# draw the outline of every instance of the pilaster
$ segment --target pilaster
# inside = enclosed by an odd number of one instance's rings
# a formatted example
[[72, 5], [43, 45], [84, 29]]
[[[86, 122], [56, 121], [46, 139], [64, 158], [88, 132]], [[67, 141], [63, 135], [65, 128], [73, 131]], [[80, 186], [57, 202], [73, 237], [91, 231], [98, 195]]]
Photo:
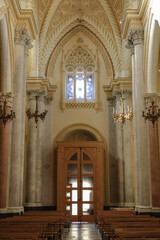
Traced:
[[[160, 173], [159, 175], [160, 170], [160, 166], [159, 162], [160, 157], [159, 150], [159, 127], [158, 122], [157, 120], [154, 124], [154, 127], [151, 121], [148, 122], [149, 134], [150, 152], [151, 170], [150, 174], [151, 176], [151, 180], [150, 178], [151, 184], [151, 189], [152, 207], [152, 211], [156, 212], [155, 208], [158, 212], [160, 212]], [[146, 110], [148, 110], [152, 104], [153, 101], [155, 106], [155, 111], [160, 105], [160, 95], [155, 93], [146, 93], [144, 99], [145, 97], [145, 106]]]
[[[8, 195], [7, 197], [8, 189], [8, 177], [9, 151], [10, 148], [9, 143], [9, 132], [10, 130], [9, 121], [6, 123], [5, 128], [2, 121], [0, 118], [0, 197], [0, 214], [5, 210], [7, 209], [7, 201]], [[7, 93], [7, 94], [0, 93], [0, 108], [2, 109], [5, 100], [7, 101], [6, 110], [6, 114], [10, 114], [10, 109], [11, 111], [13, 97], [11, 93]]]
[[[144, 108], [145, 81], [143, 68], [144, 62], [144, 30], [141, 28], [132, 28], [128, 36], [128, 43], [127, 48], [131, 48], [132, 60], [133, 81], [132, 86], [133, 99], [134, 119], [134, 125], [135, 147], [135, 160], [136, 182], [136, 211], [141, 211], [141, 207], [146, 209], [150, 209], [150, 190], [149, 168], [150, 168], [149, 163], [148, 139], [146, 126], [142, 118], [142, 112]], [[134, 52], [133, 50], [134, 47]]]
[[11, 151], [10, 174], [10, 178], [9, 201], [9, 207], [12, 208], [11, 210], [22, 208], [21, 203], [22, 205], [23, 193], [23, 189], [22, 182], [23, 176], [22, 171], [24, 160], [24, 129], [25, 123], [24, 119], [25, 111], [25, 91], [24, 93], [26, 82], [26, 67], [27, 62], [26, 59], [25, 48], [30, 48], [31, 44], [30, 41], [30, 37], [26, 29], [22, 28], [23, 29], [15, 29], [15, 62], [14, 81], [13, 79], [14, 87], [13, 85], [14, 90], [14, 94], [13, 107], [16, 114], [16, 119], [12, 125], [12, 142]]

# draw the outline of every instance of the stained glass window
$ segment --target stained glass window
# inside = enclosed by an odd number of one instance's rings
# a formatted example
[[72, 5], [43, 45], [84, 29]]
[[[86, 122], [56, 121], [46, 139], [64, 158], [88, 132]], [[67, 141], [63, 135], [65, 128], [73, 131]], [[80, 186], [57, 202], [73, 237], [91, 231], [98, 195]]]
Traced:
[[72, 75], [68, 75], [67, 88], [67, 98], [70, 99], [74, 99], [74, 76]]
[[86, 82], [86, 98], [91, 100], [92, 99], [94, 98], [93, 83], [93, 76], [91, 75], [87, 75]]
[[[71, 71], [67, 72], [66, 73], [66, 99], [70, 100], [85, 101], [83, 100], [93, 101], [95, 96], [94, 95], [95, 90], [94, 89], [94, 69], [90, 67], [89, 69], [87, 68], [86, 70], [83, 66], [79, 66], [74, 69], [73, 67], [69, 69]], [[92, 73], [91, 71], [92, 69]]]
[[84, 75], [78, 75], [77, 73], [76, 78], [76, 99], [84, 99]]

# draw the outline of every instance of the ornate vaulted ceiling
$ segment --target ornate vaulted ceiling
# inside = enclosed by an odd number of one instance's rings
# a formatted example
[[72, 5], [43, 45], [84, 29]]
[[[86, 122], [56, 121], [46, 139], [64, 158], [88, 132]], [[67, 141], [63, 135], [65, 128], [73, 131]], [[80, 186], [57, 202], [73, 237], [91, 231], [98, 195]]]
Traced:
[[[55, 53], [58, 45], [65, 41], [65, 42], [69, 40], [74, 33], [78, 31], [82, 32], [87, 35], [101, 47], [101, 52], [106, 52], [105, 55], [108, 60], [113, 66], [114, 72], [119, 72], [121, 69], [121, 55], [122, 47], [120, 19], [122, 19], [124, 6], [124, 0], [38, 0], [37, 3], [38, 7], [39, 25], [39, 54], [40, 60], [39, 64], [41, 72], [46, 72], [48, 68], [50, 59], [54, 60], [53, 53]], [[71, 36], [67, 38], [68, 34]]]

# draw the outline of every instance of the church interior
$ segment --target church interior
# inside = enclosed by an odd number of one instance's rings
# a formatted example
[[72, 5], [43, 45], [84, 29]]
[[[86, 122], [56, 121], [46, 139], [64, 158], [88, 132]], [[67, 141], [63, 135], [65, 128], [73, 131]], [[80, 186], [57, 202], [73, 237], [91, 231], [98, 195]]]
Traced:
[[160, 127], [159, 123], [160, 109], [160, 0], [0, 0], [0, 218], [4, 220], [8, 217], [24, 216], [26, 212], [45, 212], [70, 216], [71, 222], [94, 222], [100, 216], [110, 211], [131, 212], [136, 215], [160, 217]]

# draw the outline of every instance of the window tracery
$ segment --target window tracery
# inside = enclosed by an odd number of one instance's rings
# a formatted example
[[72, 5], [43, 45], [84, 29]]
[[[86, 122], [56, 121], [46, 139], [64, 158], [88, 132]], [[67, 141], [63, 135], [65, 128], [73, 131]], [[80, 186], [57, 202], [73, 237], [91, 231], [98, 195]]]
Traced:
[[[69, 108], [73, 108], [74, 105], [76, 109], [77, 107], [90, 108], [88, 107], [93, 108], [93, 107], [95, 100], [95, 91], [96, 93], [95, 85], [96, 87], [95, 80], [96, 82], [95, 75], [95, 63], [94, 59], [88, 51], [80, 46], [77, 47], [77, 48], [72, 51], [66, 59], [65, 64], [65, 107]], [[78, 103], [84, 103], [82, 104], [76, 104]]]

